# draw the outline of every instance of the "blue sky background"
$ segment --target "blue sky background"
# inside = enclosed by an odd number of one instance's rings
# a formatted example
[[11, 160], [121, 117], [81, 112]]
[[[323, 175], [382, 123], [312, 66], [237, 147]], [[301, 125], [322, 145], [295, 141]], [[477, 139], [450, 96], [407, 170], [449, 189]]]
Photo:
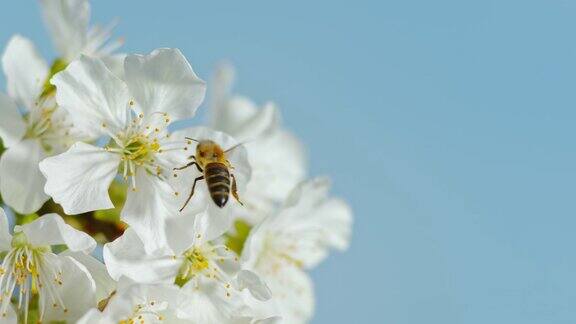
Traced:
[[[352, 247], [347, 253], [335, 255], [313, 272], [318, 300], [314, 323], [479, 323], [576, 323], [576, 263], [575, 248], [576, 210], [576, 131], [576, 3], [569, 0], [524, 0], [464, 1], [460, 0], [330, 1], [232, 1], [225, 3], [210, 1], [127, 1], [93, 0], [94, 21], [106, 22], [117, 16], [121, 20], [115, 34], [126, 38], [125, 51], [146, 53], [157, 47], [180, 47], [201, 77], [208, 79], [215, 64], [225, 58], [237, 65], [239, 80], [236, 90], [261, 102], [275, 100], [283, 110], [285, 124], [301, 137], [309, 149], [311, 175], [332, 175], [335, 193], [351, 201], [356, 217]], [[6, 2], [0, 14], [0, 43], [2, 47], [15, 31], [34, 39], [48, 57], [54, 54], [39, 18], [36, 0]]]

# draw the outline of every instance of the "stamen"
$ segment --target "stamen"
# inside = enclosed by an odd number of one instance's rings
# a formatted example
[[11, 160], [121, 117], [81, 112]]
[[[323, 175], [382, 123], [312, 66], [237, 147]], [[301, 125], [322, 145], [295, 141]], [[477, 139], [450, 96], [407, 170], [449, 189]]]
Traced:
[[[35, 248], [25, 244], [19, 244], [7, 253], [0, 268], [0, 312], [4, 317], [10, 304], [10, 295], [11, 297], [18, 288], [17, 302], [17, 306], [20, 312], [25, 314], [24, 322], [27, 322], [27, 316], [30, 305], [30, 300], [33, 294], [38, 296], [39, 314], [39, 320], [42, 321], [45, 311], [46, 305], [51, 305], [55, 308], [61, 307], [66, 312], [67, 310], [58, 290], [63, 284], [62, 272], [60, 271], [59, 264], [51, 259], [51, 255], [46, 253], [45, 248]], [[19, 235], [24, 235], [17, 232], [15, 239]]]

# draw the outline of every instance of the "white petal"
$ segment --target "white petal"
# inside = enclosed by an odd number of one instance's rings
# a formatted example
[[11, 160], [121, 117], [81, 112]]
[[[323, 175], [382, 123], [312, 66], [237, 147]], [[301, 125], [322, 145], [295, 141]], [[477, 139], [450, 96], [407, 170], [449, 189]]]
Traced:
[[226, 131], [227, 129], [222, 122], [223, 120], [224, 108], [229, 98], [235, 77], [235, 69], [230, 63], [224, 62], [217, 65], [211, 84], [210, 91], [210, 123], [213, 127], [222, 131]]
[[258, 113], [258, 106], [249, 98], [237, 95], [232, 97], [218, 98], [213, 98], [213, 101], [219, 103], [219, 106], [213, 105], [211, 109], [215, 116], [211, 124], [217, 130], [231, 134], [234, 134], [245, 122]]
[[239, 294], [234, 294], [227, 298], [227, 292], [222, 284], [214, 280], [207, 279], [203, 276], [199, 276], [197, 281], [195, 280], [189, 282], [182, 288], [178, 304], [178, 317], [187, 319], [195, 323], [238, 323], [237, 317], [245, 311], [245, 306], [241, 297]]
[[60, 55], [69, 61], [73, 60], [81, 53], [86, 41], [86, 36], [90, 15], [90, 6], [88, 0], [41, 0], [43, 17], [52, 37], [54, 44]]
[[120, 53], [118, 54], [100, 56], [100, 58], [112, 73], [121, 79], [124, 79], [124, 62], [127, 55], [125, 54]]
[[283, 323], [283, 320], [281, 316], [273, 316], [271, 317], [265, 318], [256, 320], [251, 323], [253, 324], [278, 324]]
[[274, 298], [263, 301], [256, 299], [249, 291], [245, 290], [240, 293], [244, 302], [248, 307], [245, 315], [252, 319], [248, 322], [251, 324], [278, 324], [283, 323], [280, 310]]
[[240, 270], [237, 276], [237, 280], [238, 290], [248, 289], [254, 298], [261, 301], [266, 301], [272, 297], [270, 290], [266, 284], [258, 275], [251, 271], [247, 270]]
[[10, 147], [19, 141], [24, 135], [26, 130], [26, 126], [23, 120], [23, 117], [20, 113], [16, 105], [12, 99], [4, 94], [0, 92], [0, 112], [3, 116], [0, 120], [0, 137], [5, 148], [6, 147]]
[[313, 179], [301, 182], [298, 186], [294, 188], [284, 203], [284, 209], [287, 209], [297, 207], [303, 210], [306, 209], [312, 209], [327, 198], [331, 183], [329, 179], [325, 177], [318, 177]]
[[18, 212], [24, 214], [36, 212], [50, 197], [44, 193], [44, 189], [45, 180], [38, 167], [38, 163], [46, 157], [43, 149], [38, 141], [33, 139], [28, 139], [17, 143], [4, 152], [0, 158], [0, 191], [5, 203]]
[[253, 140], [259, 138], [266, 137], [278, 127], [280, 116], [277, 107], [272, 103], [266, 103], [262, 109], [261, 109], [248, 120], [247, 120], [233, 133], [236, 138], [241, 141]]
[[55, 308], [47, 304], [44, 322], [63, 320], [72, 323], [77, 320], [96, 304], [95, 291], [95, 284], [88, 271], [81, 263], [68, 256], [55, 256], [61, 268], [62, 274], [62, 285], [57, 286], [56, 290], [61, 297], [67, 310], [65, 313], [61, 307]]
[[88, 254], [80, 252], [72, 252], [68, 250], [58, 254], [62, 256], [69, 256], [84, 265], [90, 274], [96, 285], [96, 300], [100, 301], [110, 296], [116, 288], [116, 281], [113, 280], [108, 273], [105, 265], [97, 259]]
[[240, 141], [253, 140], [258, 137], [264, 136], [269, 132], [278, 126], [279, 117], [279, 113], [274, 105], [270, 103], [266, 104], [263, 109], [258, 109], [255, 103], [248, 98], [241, 96], [231, 96], [231, 90], [235, 76], [235, 69], [229, 64], [221, 64], [217, 67], [211, 89], [211, 103], [210, 107], [211, 119], [211, 125], [216, 129], [230, 134]]
[[43, 84], [48, 76], [49, 70], [47, 64], [38, 53], [31, 41], [19, 35], [11, 37], [2, 58], [2, 65], [6, 76], [7, 90], [9, 95], [15, 100], [18, 105], [31, 109], [35, 106], [35, 103], [42, 91]]
[[193, 246], [199, 246], [207, 242], [213, 241], [223, 235], [230, 227], [230, 223], [228, 220], [224, 221], [220, 220], [227, 216], [216, 215], [206, 210], [197, 214], [185, 213], [180, 216], [170, 218], [166, 220], [166, 229], [168, 244], [173, 252], [178, 256]]
[[119, 283], [118, 288], [113, 296], [108, 301], [103, 313], [105, 317], [111, 320], [115, 323], [121, 323], [122, 320], [126, 320], [134, 315], [137, 305], [141, 305], [148, 304], [142, 288], [140, 288], [146, 285], [140, 285], [124, 277], [123, 277]]
[[[119, 288], [116, 295], [112, 299], [106, 308], [105, 312], [118, 321], [125, 319], [132, 315], [137, 305], [146, 305], [144, 310], [164, 313], [175, 307], [177, 301], [179, 290], [178, 286], [171, 284], [156, 284], [152, 285], [144, 284], [136, 284], [132, 283], [124, 287]], [[153, 300], [154, 304], [150, 305]]]
[[144, 244], [140, 238], [132, 228], [128, 228], [123, 235], [111, 243], [107, 243], [104, 247], [104, 260], [109, 273], [113, 279], [119, 280], [122, 275], [138, 283], [173, 283], [182, 261], [174, 259], [165, 251], [159, 251], [148, 254], [144, 248]]
[[253, 102], [247, 98], [239, 96], [235, 96], [226, 102], [220, 112], [221, 118], [215, 123], [215, 128], [230, 134], [240, 141], [248, 141], [257, 139], [268, 136], [271, 132], [277, 129], [279, 125], [280, 116], [277, 107], [272, 103], [267, 103], [262, 109], [258, 109]]
[[271, 228], [273, 229], [273, 224], [272, 222], [273, 216], [269, 216], [253, 227], [251, 230], [244, 244], [242, 251], [241, 258], [241, 262], [243, 266], [249, 269], [255, 268], [260, 260], [266, 246], [266, 241], [269, 235]]
[[292, 189], [304, 179], [306, 174], [306, 159], [304, 149], [301, 143], [291, 134], [283, 130], [279, 130], [266, 137], [246, 144], [249, 161], [253, 171], [252, 176], [248, 185], [248, 193], [251, 203], [259, 205], [264, 205], [271, 202], [281, 202], [285, 200]]
[[177, 214], [177, 206], [174, 193], [171, 187], [165, 182], [156, 176], [150, 174], [142, 168], [138, 168], [135, 175], [136, 187], [136, 191], [129, 191], [121, 215], [122, 220], [131, 226], [142, 239], [145, 244], [147, 251], [152, 251], [160, 248], [166, 245], [165, 219]]
[[59, 105], [69, 112], [74, 125], [94, 137], [111, 133], [115, 134], [124, 128], [127, 121], [129, 99], [128, 90], [125, 84], [109, 70], [101, 60], [84, 56], [69, 64], [65, 70], [57, 74], [51, 79], [51, 83], [57, 87], [56, 98]]
[[304, 182], [293, 191], [279, 215], [273, 220], [275, 229], [281, 233], [284, 243], [293, 246], [288, 254], [294, 259], [299, 261], [306, 268], [314, 267], [325, 258], [330, 248], [342, 250], [346, 249], [349, 243], [352, 223], [352, 212], [348, 205], [340, 200], [326, 197], [330, 186], [328, 179], [317, 178], [312, 180]]
[[5, 324], [17, 324], [17, 316], [16, 312], [13, 307], [12, 304], [9, 304], [6, 311], [6, 314], [0, 314], [1, 317], [2, 315], [2, 323]]
[[97, 309], [93, 308], [89, 310], [75, 323], [78, 324], [114, 324], [116, 323], [112, 319], [105, 315]]
[[110, 153], [101, 148], [80, 142], [76, 142], [67, 152], [43, 160], [40, 164], [40, 169], [47, 179], [45, 190], [53, 199], [63, 207], [65, 213], [71, 215], [101, 209], [106, 209], [114, 207], [108, 193], [108, 189], [116, 174], [120, 159], [119, 155]]
[[[209, 224], [209, 216], [207, 213], [203, 213], [192, 215], [188, 213], [188, 214], [176, 217], [173, 217], [166, 220], [166, 232], [170, 234], [167, 236], [168, 244], [175, 255], [180, 255], [196, 243], [200, 244], [206, 240], [208, 241], [214, 238], [207, 238], [206, 234]], [[195, 239], [198, 237], [199, 235], [199, 239]]]
[[174, 120], [192, 117], [203, 100], [205, 95], [206, 87], [205, 82], [197, 77], [189, 63], [178, 49], [158, 49], [147, 55], [128, 55], [125, 61], [125, 78], [131, 93], [139, 104], [145, 114], [159, 111], [169, 113]]
[[284, 323], [308, 323], [314, 312], [315, 304], [314, 297], [313, 284], [307, 273], [295, 267], [289, 265], [285, 265], [278, 268], [277, 273], [273, 276], [265, 276], [266, 281], [271, 290], [282, 317]]
[[96, 25], [92, 26], [88, 29], [87, 36], [87, 42], [83, 50], [83, 54], [90, 56], [103, 58], [104, 57], [111, 55], [112, 52], [123, 45], [123, 39], [118, 39], [110, 41], [112, 37], [113, 31], [117, 24], [117, 19], [114, 19], [112, 22], [104, 26]]
[[7, 215], [5, 213], [3, 208], [0, 208], [0, 252], [7, 251], [11, 248], [11, 241], [12, 237], [9, 232], [9, 227]]
[[27, 238], [28, 242], [34, 246], [57, 245], [65, 244], [70, 251], [80, 251], [87, 253], [91, 252], [96, 246], [96, 242], [92, 237], [85, 233], [76, 229], [65, 223], [63, 219], [57, 214], [45, 214], [33, 222], [22, 225], [21, 228]]
[[352, 211], [348, 204], [342, 200], [333, 198], [324, 202], [316, 212], [315, 218], [320, 227], [325, 224], [329, 224], [324, 233], [325, 235], [323, 239], [326, 245], [342, 251], [346, 250], [349, 246], [351, 233], [352, 221]]

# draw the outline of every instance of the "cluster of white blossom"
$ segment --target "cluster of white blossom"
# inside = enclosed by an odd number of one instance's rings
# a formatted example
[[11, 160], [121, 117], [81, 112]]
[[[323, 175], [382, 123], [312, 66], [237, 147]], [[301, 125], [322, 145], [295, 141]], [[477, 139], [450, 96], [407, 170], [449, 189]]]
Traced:
[[[270, 103], [260, 108], [247, 98], [231, 94], [234, 70], [225, 64], [218, 68], [210, 86], [209, 122], [206, 127], [178, 128], [172, 123], [192, 118], [204, 99], [207, 87], [178, 49], [160, 48], [146, 55], [113, 53], [122, 43], [111, 39], [112, 27], [89, 27], [90, 6], [87, 0], [40, 0], [43, 16], [57, 51], [57, 58], [50, 65], [39, 55], [31, 40], [17, 34], [8, 41], [1, 59], [6, 81], [6, 94], [0, 92], [0, 135], [3, 145], [0, 160], [0, 191], [5, 211], [0, 209], [0, 323], [308, 323], [314, 311], [313, 285], [307, 271], [320, 263], [332, 249], [345, 250], [349, 243], [352, 215], [347, 203], [329, 196], [329, 180], [322, 178], [306, 180], [306, 165], [302, 144], [281, 125], [278, 108]], [[215, 194], [207, 169], [202, 170], [200, 160], [210, 159], [196, 146], [205, 142], [220, 148], [226, 179], [214, 185], [223, 190]], [[215, 195], [226, 196], [221, 208], [213, 201]], [[106, 228], [117, 232], [105, 236]]]

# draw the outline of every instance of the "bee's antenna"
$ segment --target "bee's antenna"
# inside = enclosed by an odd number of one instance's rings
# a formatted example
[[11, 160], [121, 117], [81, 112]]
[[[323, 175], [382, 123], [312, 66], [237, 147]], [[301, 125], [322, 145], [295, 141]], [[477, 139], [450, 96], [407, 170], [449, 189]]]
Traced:
[[247, 141], [242, 142], [235, 145], [225, 150], [224, 152], [227, 153], [238, 147], [239, 147], [247, 143], [251, 142], [251, 140], [247, 140]]
[[187, 137], [185, 137], [185, 139], [193, 141], [199, 143], [199, 140]]

